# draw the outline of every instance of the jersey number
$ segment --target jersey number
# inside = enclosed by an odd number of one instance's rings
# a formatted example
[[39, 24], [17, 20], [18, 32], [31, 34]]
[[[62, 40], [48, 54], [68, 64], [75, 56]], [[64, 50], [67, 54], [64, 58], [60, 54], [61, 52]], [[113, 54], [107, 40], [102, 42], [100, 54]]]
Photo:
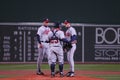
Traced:
[[52, 40], [49, 42], [54, 43], [58, 43], [58, 40]]

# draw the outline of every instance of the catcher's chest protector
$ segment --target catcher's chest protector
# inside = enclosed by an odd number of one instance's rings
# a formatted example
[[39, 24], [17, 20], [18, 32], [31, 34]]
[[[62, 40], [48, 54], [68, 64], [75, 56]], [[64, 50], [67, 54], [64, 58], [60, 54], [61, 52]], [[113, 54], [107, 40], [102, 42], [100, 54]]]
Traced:
[[53, 32], [55, 31], [52, 31], [53, 35], [50, 40], [58, 40], [60, 39], [56, 36], [56, 32], [58, 31]]

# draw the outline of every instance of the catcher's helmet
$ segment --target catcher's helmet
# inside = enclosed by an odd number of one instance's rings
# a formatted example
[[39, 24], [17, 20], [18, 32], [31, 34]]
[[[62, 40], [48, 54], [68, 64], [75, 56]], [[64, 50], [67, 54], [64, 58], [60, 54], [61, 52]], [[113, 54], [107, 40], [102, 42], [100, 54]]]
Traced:
[[56, 22], [56, 24], [55, 22], [53, 27], [56, 28], [60, 28], [60, 23]]

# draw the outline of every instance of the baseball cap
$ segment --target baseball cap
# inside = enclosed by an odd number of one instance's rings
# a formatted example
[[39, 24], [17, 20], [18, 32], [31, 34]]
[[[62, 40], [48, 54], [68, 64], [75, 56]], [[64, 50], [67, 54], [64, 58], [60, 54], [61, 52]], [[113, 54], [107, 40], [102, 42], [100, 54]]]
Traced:
[[70, 23], [67, 19], [66, 21], [65, 19], [64, 24], [66, 24]]
[[49, 23], [49, 19], [47, 18], [45, 18], [44, 20], [43, 18], [43, 22], [48, 23]]
[[60, 23], [56, 22], [54, 24], [54, 28], [59, 28], [60, 27]]

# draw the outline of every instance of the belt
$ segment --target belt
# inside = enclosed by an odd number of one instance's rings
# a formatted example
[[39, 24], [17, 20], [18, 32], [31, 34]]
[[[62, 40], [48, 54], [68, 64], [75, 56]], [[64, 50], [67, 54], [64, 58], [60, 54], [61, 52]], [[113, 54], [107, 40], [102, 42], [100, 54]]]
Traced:
[[49, 43], [49, 41], [39, 41], [45, 43]]
[[61, 47], [59, 46], [52, 46], [55, 47]]

